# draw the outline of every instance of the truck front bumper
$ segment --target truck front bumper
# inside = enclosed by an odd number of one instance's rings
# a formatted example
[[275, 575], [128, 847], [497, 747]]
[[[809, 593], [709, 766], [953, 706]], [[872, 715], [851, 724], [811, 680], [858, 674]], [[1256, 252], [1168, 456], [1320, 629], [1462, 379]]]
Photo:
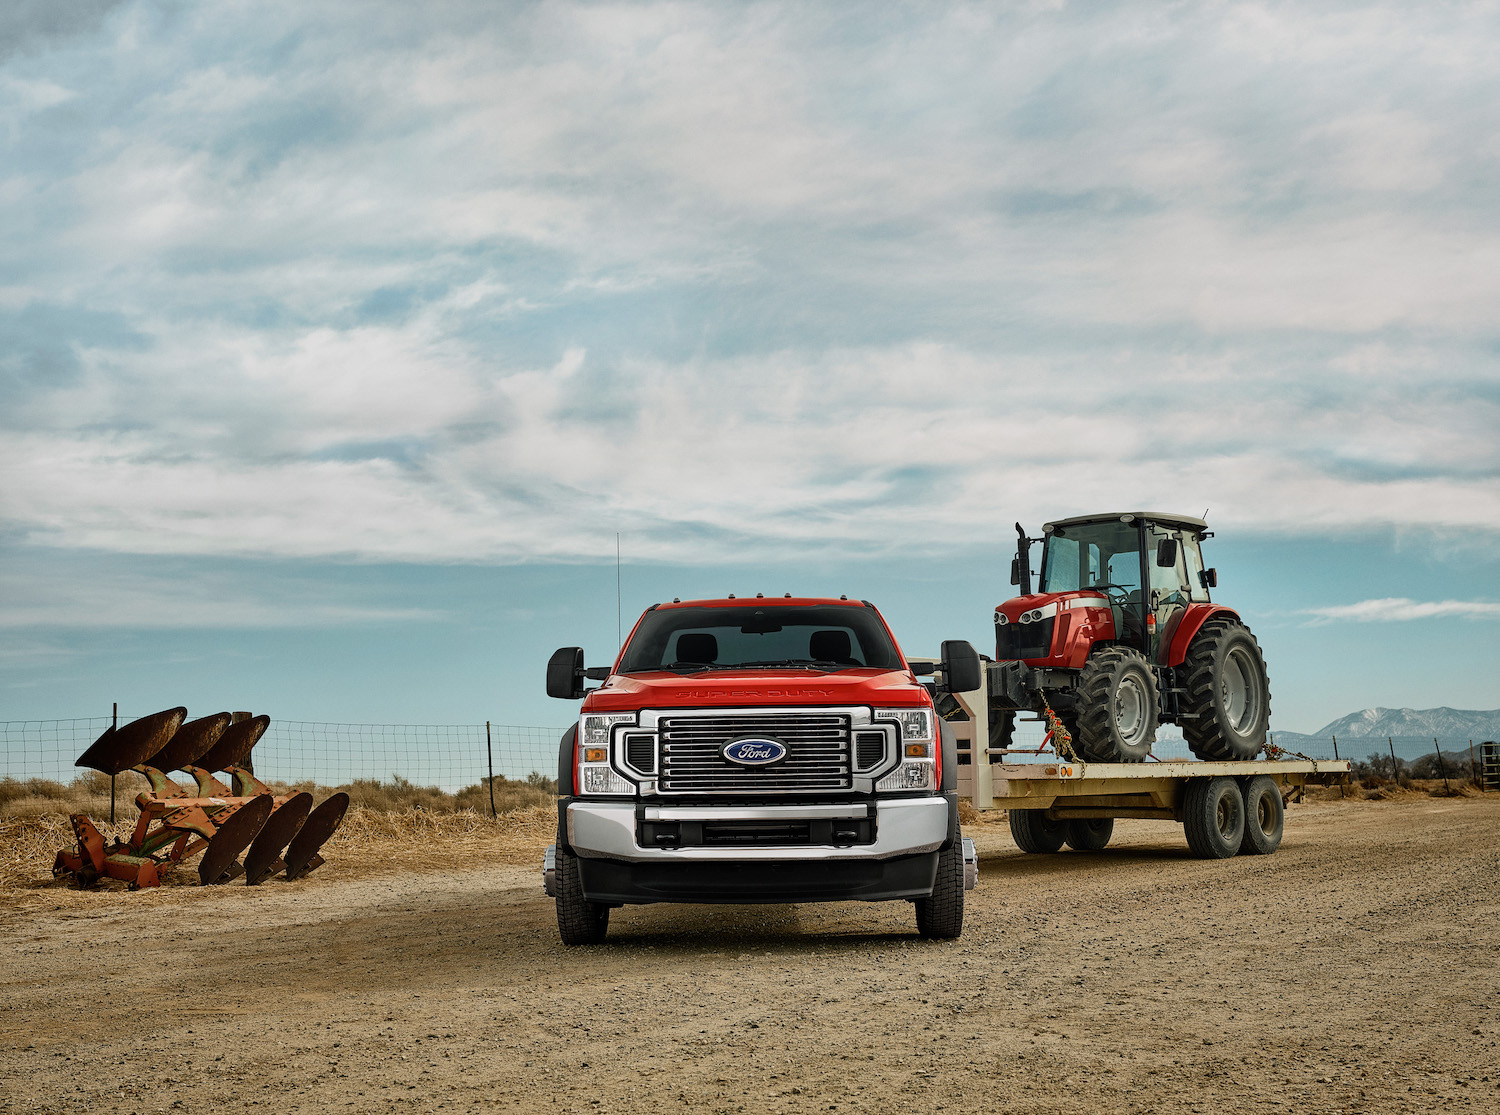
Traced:
[[868, 805], [704, 806], [649, 806], [643, 819], [632, 802], [573, 802], [567, 806], [567, 840], [579, 860], [581, 885], [588, 900], [606, 903], [644, 903], [661, 901], [735, 903], [902, 899], [927, 896], [933, 889], [939, 851], [950, 833], [950, 803], [946, 796], [880, 801], [875, 806], [873, 842], [853, 845], [643, 847], [636, 838], [641, 819], [714, 822], [728, 819], [797, 820], [839, 813], [851, 819], [867, 817]]

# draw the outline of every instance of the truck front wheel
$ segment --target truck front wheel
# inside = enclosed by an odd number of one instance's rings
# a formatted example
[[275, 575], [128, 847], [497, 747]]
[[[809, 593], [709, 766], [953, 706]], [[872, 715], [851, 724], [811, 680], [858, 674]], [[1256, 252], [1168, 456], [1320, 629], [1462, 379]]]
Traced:
[[922, 937], [930, 939], [956, 939], [961, 935], [965, 900], [965, 885], [962, 840], [955, 838], [939, 854], [938, 866], [933, 892], [929, 897], [916, 899], [914, 903], [918, 931]]
[[578, 857], [560, 846], [556, 853], [556, 911], [560, 935], [564, 944], [570, 946], [602, 943], [606, 937], [610, 908], [606, 905], [587, 901], [582, 890]]

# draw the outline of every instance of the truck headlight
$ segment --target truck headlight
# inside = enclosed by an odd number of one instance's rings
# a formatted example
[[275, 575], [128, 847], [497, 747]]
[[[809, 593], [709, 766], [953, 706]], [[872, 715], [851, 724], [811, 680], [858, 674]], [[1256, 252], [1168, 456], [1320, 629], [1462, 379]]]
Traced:
[[875, 787], [876, 792], [896, 792], [934, 789], [936, 784], [936, 737], [932, 710], [921, 708], [878, 709], [873, 713], [878, 720], [894, 720], [899, 725], [901, 762], [887, 775], [878, 781]]
[[613, 729], [617, 725], [633, 725], [636, 721], [635, 713], [612, 713], [608, 714], [585, 714], [580, 719], [578, 749], [578, 792], [593, 795], [631, 796], [636, 793], [637, 786], [614, 769], [610, 761]]

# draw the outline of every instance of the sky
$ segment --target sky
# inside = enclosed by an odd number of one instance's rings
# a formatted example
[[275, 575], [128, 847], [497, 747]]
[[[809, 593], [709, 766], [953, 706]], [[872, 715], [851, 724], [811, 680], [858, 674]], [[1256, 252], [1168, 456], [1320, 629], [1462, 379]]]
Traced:
[[946, 637], [993, 649], [992, 608], [1006, 597], [1014, 525], [1104, 510], [1208, 511], [1220, 601], [1238, 609], [1266, 647], [1276, 728], [1306, 732], [1359, 707], [1500, 707], [1500, 11], [1495, 4], [1004, 3], [1000, 4], [169, 2], [11, 0], [0, 13], [0, 721], [188, 708], [250, 708], [283, 719], [565, 725], [576, 709], [541, 692], [546, 656], [575, 643], [602, 665], [639, 611], [656, 600], [737, 592], [848, 594], [880, 605], [908, 654], [931, 654]]

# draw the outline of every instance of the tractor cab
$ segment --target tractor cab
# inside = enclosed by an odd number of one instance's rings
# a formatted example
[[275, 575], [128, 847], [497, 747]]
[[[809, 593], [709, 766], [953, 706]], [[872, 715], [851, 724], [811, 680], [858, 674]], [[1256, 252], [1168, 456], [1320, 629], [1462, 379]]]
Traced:
[[[1145, 512], [1082, 516], [1049, 522], [1043, 527], [1043, 550], [1037, 591], [1060, 603], [1103, 596], [1108, 602], [1114, 629], [1113, 641], [1140, 651], [1151, 662], [1164, 662], [1164, 650], [1189, 604], [1210, 602], [1209, 590], [1216, 584], [1216, 571], [1204, 568], [1199, 541], [1211, 536], [1203, 519]], [[1018, 556], [1012, 579], [1029, 595], [1031, 585], [1020, 583], [1027, 563]], [[1033, 542], [1021, 533], [1023, 551]]]

